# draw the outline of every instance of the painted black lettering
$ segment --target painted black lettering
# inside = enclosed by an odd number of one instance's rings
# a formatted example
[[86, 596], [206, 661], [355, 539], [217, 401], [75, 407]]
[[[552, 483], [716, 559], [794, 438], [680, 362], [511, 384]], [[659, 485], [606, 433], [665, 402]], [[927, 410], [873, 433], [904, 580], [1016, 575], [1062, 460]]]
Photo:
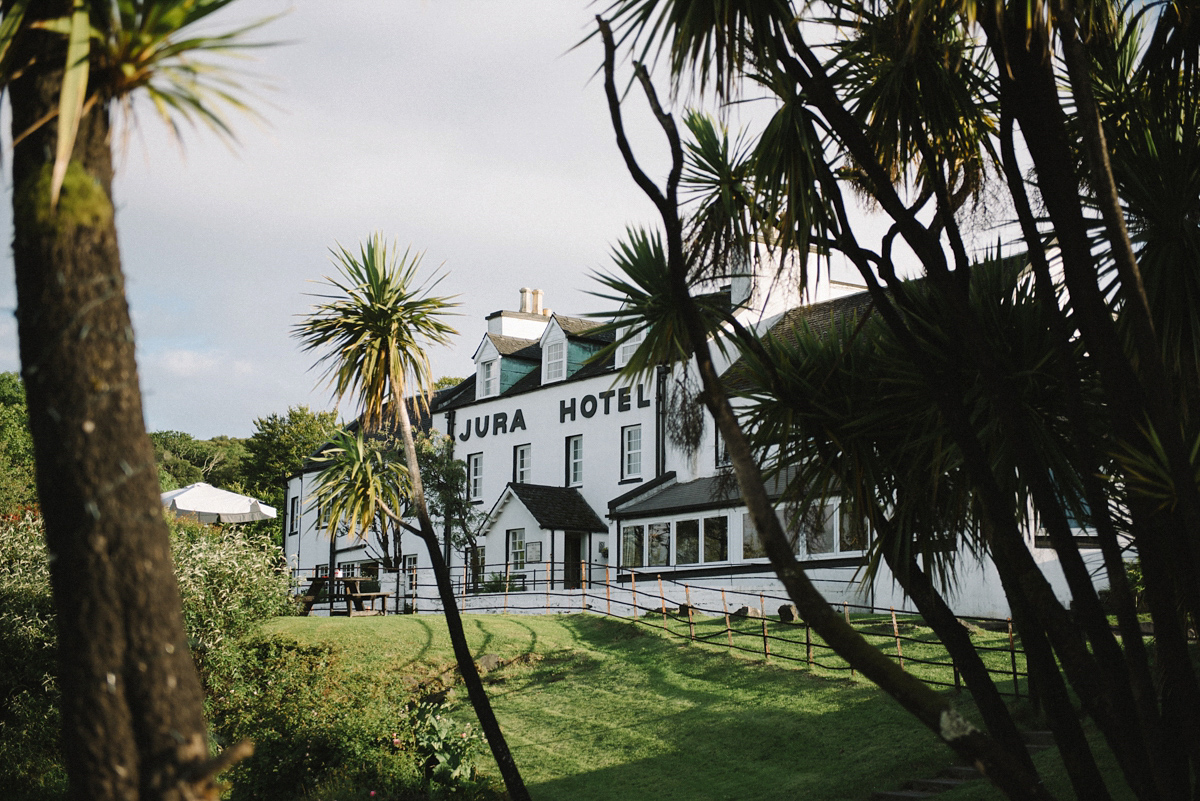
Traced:
[[507, 418], [507, 413], [503, 412], [498, 412], [493, 415], [492, 426], [492, 431], [494, 435], [498, 435], [502, 433], [507, 433], [508, 429]]
[[618, 411], [621, 412], [629, 411], [631, 407], [631, 389], [627, 386], [618, 388]]
[[564, 400], [560, 401], [560, 424], [566, 421], [568, 414], [573, 422], [576, 417], [576, 400], [572, 397], [569, 404]]
[[519, 429], [525, 430], [526, 426], [522, 410], [521, 409], [517, 409], [514, 414], [510, 429], [513, 433]]
[[612, 397], [616, 394], [614, 390], [607, 390], [599, 393], [599, 397], [603, 401], [604, 405], [603, 413], [607, 416], [610, 412], [610, 402]]
[[639, 383], [637, 386], [637, 408], [643, 408], [651, 406], [651, 401], [645, 397], [645, 389], [644, 385]]
[[490, 418], [486, 416], [475, 418], [474, 423], [475, 435], [479, 438], [485, 437], [488, 433]]
[[580, 402], [580, 413], [586, 418], [590, 418], [595, 415], [597, 408], [597, 400], [595, 396], [591, 395], [585, 395]]
[[459, 436], [459, 440], [465, 442], [470, 439], [471, 431], [470, 421], [467, 419], [465, 427], [464, 425], [464, 430]]

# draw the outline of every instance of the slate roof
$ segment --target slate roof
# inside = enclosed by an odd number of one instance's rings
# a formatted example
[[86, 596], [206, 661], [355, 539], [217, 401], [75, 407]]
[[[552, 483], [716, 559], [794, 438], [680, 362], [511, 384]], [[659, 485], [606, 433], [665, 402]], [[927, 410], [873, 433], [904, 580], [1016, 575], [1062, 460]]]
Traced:
[[565, 333], [570, 337], [586, 338], [606, 342], [614, 342], [614, 331], [609, 331], [596, 333], [592, 330], [598, 328], [604, 323], [594, 320], [554, 314], [554, 316]]
[[[806, 328], [818, 337], [825, 337], [835, 325], [845, 320], [862, 320], [875, 312], [869, 292], [864, 291], [815, 304], [797, 307], [784, 313], [769, 331], [769, 336], [791, 343], [795, 343], [798, 332]], [[724, 382], [729, 391], [737, 392], [749, 389], [751, 384], [744, 374], [740, 358], [723, 373]]]
[[534, 517], [542, 529], [599, 532], [606, 532], [609, 528], [591, 507], [576, 488], [519, 483], [510, 483], [508, 487]]
[[537, 340], [533, 340], [487, 333], [487, 337], [494, 345], [501, 356], [516, 358], [534, 361], [541, 361], [541, 349]]
[[[636, 500], [611, 512], [609, 516], [623, 519], [638, 518], [680, 512], [722, 508], [741, 505], [742, 501], [736, 479], [731, 472], [724, 472], [717, 475], [674, 484], [658, 491], [643, 501]], [[769, 497], [773, 500], [778, 499], [791, 476], [791, 470], [776, 476], [766, 482]]]
[[771, 329], [771, 333], [776, 336], [784, 336], [805, 324], [815, 335], [826, 335], [834, 325], [843, 319], [853, 319], [860, 320], [873, 313], [873, 304], [869, 292], [864, 291], [815, 304], [798, 307], [785, 313]]

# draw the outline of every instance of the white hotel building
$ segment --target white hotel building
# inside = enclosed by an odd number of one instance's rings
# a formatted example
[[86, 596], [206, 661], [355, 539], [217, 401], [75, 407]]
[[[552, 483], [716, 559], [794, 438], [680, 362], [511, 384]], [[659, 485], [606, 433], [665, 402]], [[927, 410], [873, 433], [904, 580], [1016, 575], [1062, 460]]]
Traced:
[[[496, 608], [495, 598], [479, 591], [487, 583], [529, 588], [527, 609], [581, 608], [571, 592], [591, 585], [594, 600], [607, 574], [610, 594], [628, 590], [634, 582], [648, 590], [658, 579], [688, 586], [695, 605], [720, 609], [719, 590], [728, 590], [731, 607], [745, 605], [748, 597], [782, 594], [720, 452], [714, 425], [707, 419], [701, 447], [690, 455], [672, 446], [667, 436], [667, 391], [679, 373], [661, 369], [654, 379], [630, 383], [616, 378], [628, 351], [605, 363], [589, 364], [587, 359], [613, 340], [594, 333], [599, 323], [545, 310], [541, 291], [522, 289], [520, 309], [489, 314], [487, 332], [474, 352], [475, 374], [453, 388], [437, 393], [425, 424], [453, 438], [455, 457], [467, 463], [469, 497], [486, 513], [473, 554], [448, 553], [464, 611]], [[868, 585], [857, 580], [864, 544], [842, 527], [841, 514], [828, 507], [824, 529], [797, 538], [797, 555], [827, 599], [885, 608], [910, 608], [885, 569]], [[762, 329], [802, 314], [811, 324], [865, 311], [868, 302], [858, 279], [834, 281], [825, 270], [804, 298], [752, 277], [737, 277], [722, 289], [743, 324]], [[317, 469], [308, 464], [288, 479], [283, 548], [289, 565], [302, 577], [327, 571], [331, 563], [348, 575], [373, 571], [377, 554], [372, 543], [329, 538], [319, 524], [312, 493]], [[947, 599], [958, 614], [1005, 616], [1008, 609], [993, 567], [964, 558], [957, 591]], [[399, 598], [419, 597], [418, 612], [438, 610], [426, 547], [413, 535], [403, 536], [405, 572], [401, 579], [380, 572], [383, 590], [397, 593], [389, 608], [400, 608]], [[1031, 531], [1029, 545], [1064, 599], [1068, 597], [1053, 550], [1037, 548]], [[509, 594], [508, 611], [522, 609], [520, 594]]]

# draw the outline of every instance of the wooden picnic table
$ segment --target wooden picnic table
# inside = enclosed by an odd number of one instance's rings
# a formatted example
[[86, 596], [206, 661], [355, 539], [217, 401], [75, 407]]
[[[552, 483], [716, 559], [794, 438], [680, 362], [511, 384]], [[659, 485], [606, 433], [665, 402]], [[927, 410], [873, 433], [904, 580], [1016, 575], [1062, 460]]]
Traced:
[[[362, 592], [361, 587], [362, 583], [377, 580], [368, 576], [314, 576], [305, 594], [301, 598], [304, 604], [301, 615], [309, 615], [321, 591], [329, 584], [330, 615], [344, 614], [351, 617], [358, 616], [386, 615], [386, 599], [392, 594], [385, 592]], [[334, 610], [334, 600], [337, 596], [336, 587], [339, 582], [343, 585], [342, 596], [347, 604], [345, 613]], [[382, 599], [379, 610], [375, 606], [375, 599]]]

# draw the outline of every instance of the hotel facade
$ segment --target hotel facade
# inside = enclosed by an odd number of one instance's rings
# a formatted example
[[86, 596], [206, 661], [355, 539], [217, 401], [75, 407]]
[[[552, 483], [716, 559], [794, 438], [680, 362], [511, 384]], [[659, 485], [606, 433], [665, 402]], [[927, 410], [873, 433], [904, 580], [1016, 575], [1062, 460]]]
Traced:
[[[487, 332], [474, 351], [475, 374], [435, 396], [425, 425], [451, 438], [455, 457], [467, 465], [467, 495], [482, 514], [474, 548], [445, 550], [463, 610], [497, 610], [494, 594], [506, 590], [505, 610], [579, 609], [600, 586], [613, 611], [630, 609], [627, 594], [614, 610], [610, 598], [661, 581], [672, 587], [686, 586], [692, 604], [721, 609], [724, 590], [733, 606], [747, 604], [739, 599], [783, 595], [734, 482], [711, 418], [697, 409], [704, 430], [697, 450], [686, 450], [672, 445], [669, 395], [687, 378], [684, 368], [662, 369], [632, 382], [617, 376], [638, 343], [628, 343], [603, 363], [588, 360], [613, 340], [597, 330], [600, 322], [548, 312], [540, 290], [521, 289], [517, 311], [496, 311], [487, 317]], [[834, 497], [803, 531], [792, 525], [797, 557], [828, 600], [884, 609], [910, 607], [885, 567], [868, 583], [859, 576], [869, 533], [847, 524]], [[757, 276], [738, 276], [720, 288], [742, 324], [762, 331], [801, 314], [811, 322], [867, 313], [868, 301], [862, 287], [824, 271], [802, 295]], [[284, 528], [284, 555], [299, 580], [334, 570], [349, 575], [377, 572], [378, 552], [374, 542], [327, 537], [314, 502], [316, 467], [310, 463], [288, 478]], [[383, 590], [395, 593], [388, 609], [440, 610], [425, 544], [409, 533], [402, 539], [403, 571], [378, 574]], [[1008, 607], [992, 563], [963, 554], [957, 583], [946, 598], [958, 614], [1005, 617]], [[1053, 550], [1037, 547], [1036, 531], [1028, 532], [1028, 545], [1064, 601], [1069, 596]]]

